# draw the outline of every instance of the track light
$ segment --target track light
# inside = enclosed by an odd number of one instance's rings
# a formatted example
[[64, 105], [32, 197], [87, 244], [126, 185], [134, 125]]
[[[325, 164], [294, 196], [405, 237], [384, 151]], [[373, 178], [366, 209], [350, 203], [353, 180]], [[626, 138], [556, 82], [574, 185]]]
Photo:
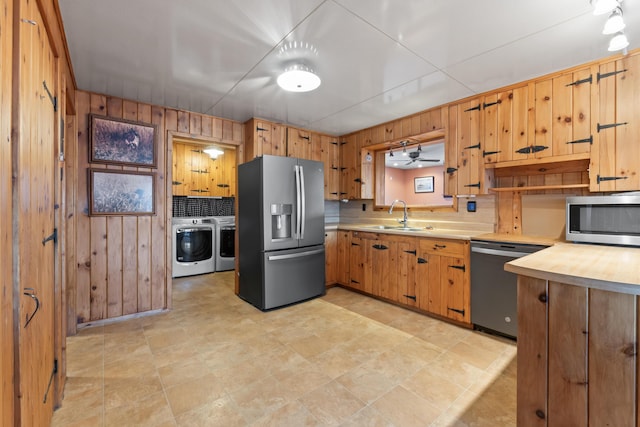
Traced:
[[622, 9], [618, 6], [611, 14], [606, 22], [602, 33], [606, 35], [610, 34], [614, 34], [618, 32], [623, 30], [626, 26], [623, 20], [622, 13]]
[[619, 0], [590, 0], [594, 7], [593, 15], [602, 15], [608, 13], [612, 11], [619, 6]]
[[419, 143], [417, 150], [419, 152], [421, 152], [422, 151], [421, 146]]
[[393, 151], [391, 149], [390, 152], [389, 156], [391, 157], [394, 157]]
[[625, 49], [629, 44], [629, 42], [625, 34], [621, 31], [620, 31], [612, 38], [609, 44], [608, 51], [616, 51]]

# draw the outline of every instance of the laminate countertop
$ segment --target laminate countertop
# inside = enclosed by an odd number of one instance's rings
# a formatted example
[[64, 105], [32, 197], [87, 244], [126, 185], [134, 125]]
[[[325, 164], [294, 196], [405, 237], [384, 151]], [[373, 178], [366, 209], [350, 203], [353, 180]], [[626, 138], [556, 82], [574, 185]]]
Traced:
[[517, 274], [551, 281], [621, 293], [640, 295], [640, 248], [565, 243], [561, 243], [512, 261], [505, 264], [505, 270]]
[[[452, 229], [438, 228], [429, 229], [422, 227], [409, 227], [410, 231], [404, 230], [400, 227], [394, 228], [379, 228], [383, 225], [371, 224], [340, 224], [334, 229], [357, 231], [373, 233], [382, 233], [408, 236], [425, 237], [449, 239], [469, 240], [480, 234], [486, 234], [486, 231], [476, 231]], [[330, 229], [325, 226], [325, 230]]]

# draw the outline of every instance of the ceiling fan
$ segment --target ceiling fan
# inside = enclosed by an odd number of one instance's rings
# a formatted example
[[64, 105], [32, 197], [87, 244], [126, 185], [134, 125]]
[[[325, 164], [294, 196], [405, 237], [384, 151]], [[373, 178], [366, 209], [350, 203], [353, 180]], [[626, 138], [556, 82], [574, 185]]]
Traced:
[[408, 165], [413, 163], [417, 161], [424, 162], [440, 162], [440, 160], [438, 159], [429, 159], [421, 158], [420, 156], [421, 152], [419, 151], [412, 151], [414, 152], [409, 152], [408, 154], [411, 160], [410, 160], [404, 165]]

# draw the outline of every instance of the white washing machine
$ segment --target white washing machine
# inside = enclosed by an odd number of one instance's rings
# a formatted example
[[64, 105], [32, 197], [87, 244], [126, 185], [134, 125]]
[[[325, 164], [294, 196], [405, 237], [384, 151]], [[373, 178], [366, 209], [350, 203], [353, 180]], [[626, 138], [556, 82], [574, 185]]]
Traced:
[[215, 232], [216, 226], [212, 217], [197, 218], [197, 217], [172, 218], [172, 277], [180, 277], [214, 272], [216, 268]]
[[214, 249], [216, 262], [216, 271], [220, 271], [235, 270], [235, 216], [220, 216], [212, 218], [216, 224], [215, 239], [215, 245]]

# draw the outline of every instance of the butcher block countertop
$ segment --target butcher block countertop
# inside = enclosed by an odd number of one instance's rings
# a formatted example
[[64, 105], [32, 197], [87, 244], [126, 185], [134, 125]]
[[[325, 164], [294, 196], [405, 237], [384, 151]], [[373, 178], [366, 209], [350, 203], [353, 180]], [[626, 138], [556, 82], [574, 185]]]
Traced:
[[621, 293], [640, 295], [640, 248], [619, 247], [611, 246], [562, 243], [509, 262], [505, 264], [505, 270], [517, 274], [557, 282]]

